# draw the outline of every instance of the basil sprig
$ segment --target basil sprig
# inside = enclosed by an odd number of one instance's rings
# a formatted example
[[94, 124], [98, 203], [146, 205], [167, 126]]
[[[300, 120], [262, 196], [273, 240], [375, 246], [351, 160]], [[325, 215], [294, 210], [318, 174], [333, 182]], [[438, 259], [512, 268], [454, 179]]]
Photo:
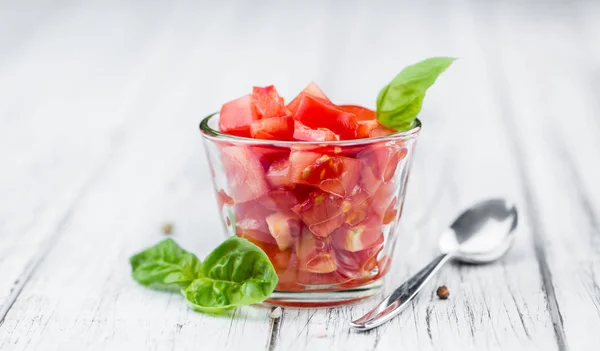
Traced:
[[414, 126], [414, 122], [421, 109], [423, 100], [427, 91], [435, 82], [439, 75], [447, 69], [456, 58], [447, 57], [434, 57], [422, 61], [405, 68], [387, 85], [380, 91], [377, 100], [377, 117], [380, 123], [387, 127], [401, 131], [410, 129]]
[[271, 295], [278, 281], [275, 269], [264, 252], [258, 247], [245, 239], [233, 236], [226, 240], [209, 254], [202, 263], [195, 255], [184, 250], [173, 239], [167, 239], [131, 257], [132, 277], [140, 284], [148, 287], [162, 289], [180, 289], [191, 307], [195, 310], [208, 313], [217, 313], [233, 309], [239, 306], [248, 305], [262, 302]]

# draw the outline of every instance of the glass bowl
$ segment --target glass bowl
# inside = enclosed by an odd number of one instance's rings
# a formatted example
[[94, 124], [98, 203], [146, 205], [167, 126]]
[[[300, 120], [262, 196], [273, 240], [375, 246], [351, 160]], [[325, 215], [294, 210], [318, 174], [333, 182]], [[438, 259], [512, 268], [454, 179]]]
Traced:
[[397, 230], [402, 211], [416, 140], [421, 128], [419, 119], [411, 130], [374, 138], [325, 142], [275, 141], [246, 138], [220, 133], [218, 129], [218, 112], [203, 119], [200, 125], [220, 212], [226, 235], [236, 235], [247, 239], [263, 249], [275, 267], [279, 280], [276, 290], [266, 302], [279, 305], [311, 307], [336, 305], [358, 301], [376, 294], [382, 285], [382, 280], [390, 266], [397, 237]]

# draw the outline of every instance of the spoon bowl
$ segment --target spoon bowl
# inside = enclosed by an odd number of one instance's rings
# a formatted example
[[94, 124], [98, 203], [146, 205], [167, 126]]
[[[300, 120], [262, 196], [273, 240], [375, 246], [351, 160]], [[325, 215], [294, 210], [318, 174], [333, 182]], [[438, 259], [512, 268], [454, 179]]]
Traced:
[[514, 230], [519, 222], [516, 207], [503, 199], [490, 199], [476, 204], [462, 213], [441, 236], [439, 244], [442, 253], [415, 275], [395, 290], [372, 310], [362, 317], [349, 323], [352, 328], [363, 331], [375, 328], [387, 322], [397, 315], [418, 293], [431, 277], [447, 262], [451, 259], [456, 259], [462, 262], [481, 264], [491, 262], [501, 257], [509, 250], [514, 240]]
[[514, 240], [514, 230], [518, 223], [518, 215], [515, 205], [509, 203], [503, 199], [490, 199], [476, 204], [462, 213], [440, 237], [439, 246], [442, 253], [450, 254], [454, 258], [466, 263], [481, 264], [491, 262], [503, 256], [510, 248]]

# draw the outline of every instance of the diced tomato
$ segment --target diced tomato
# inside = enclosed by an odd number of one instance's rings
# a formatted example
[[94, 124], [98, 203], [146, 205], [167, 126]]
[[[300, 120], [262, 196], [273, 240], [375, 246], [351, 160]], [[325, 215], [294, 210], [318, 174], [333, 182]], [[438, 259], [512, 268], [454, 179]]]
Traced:
[[289, 177], [292, 182], [317, 186], [322, 190], [341, 197], [346, 197], [351, 191], [357, 183], [359, 175], [359, 163], [356, 159], [340, 156], [333, 156], [307, 151], [293, 151], [290, 155], [290, 170]]
[[276, 212], [266, 217], [266, 221], [271, 235], [275, 239], [280, 250], [284, 250], [290, 248], [294, 242], [294, 238], [299, 236], [301, 227], [299, 219], [292, 213], [286, 212]]
[[252, 98], [250, 94], [226, 103], [222, 106], [219, 117], [219, 130], [224, 133], [245, 137], [250, 137], [250, 126], [252, 122], [259, 119], [259, 118], [252, 103]]
[[354, 226], [360, 223], [367, 217], [369, 210], [370, 206], [369, 202], [370, 198], [367, 192], [363, 190], [356, 186], [351, 195], [350, 202], [351, 206], [346, 216], [345, 223], [351, 226]]
[[313, 129], [308, 127], [304, 125], [299, 121], [295, 121], [295, 125], [293, 135], [293, 139], [301, 141], [335, 141], [340, 140], [338, 135], [337, 135], [330, 130], [325, 128], [321, 128]]
[[283, 98], [281, 98], [273, 85], [272, 85], [265, 87], [253, 87], [253, 91], [251, 96], [258, 118], [267, 118], [284, 116], [287, 114]]
[[287, 105], [288, 110], [291, 111], [292, 114], [295, 113], [298, 107], [303, 96], [307, 95], [321, 99], [330, 104], [333, 104], [327, 97], [319, 87], [312, 81], [302, 92]]
[[353, 252], [340, 249], [336, 249], [337, 272], [344, 276], [357, 279], [367, 275], [377, 267], [377, 256], [383, 249], [383, 244], [375, 246], [365, 250]]
[[371, 209], [379, 218], [383, 219], [390, 205], [396, 199], [393, 199], [394, 195], [394, 187], [393, 183], [389, 182], [387, 183], [383, 183], [373, 195], [370, 201], [371, 205]]
[[252, 122], [250, 128], [251, 137], [256, 139], [277, 140], [292, 140], [294, 133], [294, 119], [290, 116], [285, 116], [281, 117], [276, 117], [266, 118]]
[[280, 147], [269, 145], [251, 145], [249, 147], [259, 160], [265, 171], [268, 170], [272, 163], [281, 159], [288, 160], [290, 152], [289, 148], [285, 147]]
[[217, 193], [217, 200], [219, 209], [222, 210], [225, 205], [231, 206], [234, 204], [234, 200], [229, 196], [227, 194], [223, 189], [219, 189]]
[[296, 205], [300, 202], [300, 198], [299, 194], [295, 191], [290, 190], [286, 189], [275, 189], [270, 191], [264, 196], [259, 199], [259, 201], [263, 206], [272, 211], [289, 211], [292, 207]]
[[257, 158], [251, 150], [243, 146], [229, 146], [221, 149], [222, 162], [228, 182], [228, 186], [231, 198], [237, 203], [256, 199], [267, 193], [269, 189], [262, 166]]
[[235, 215], [236, 227], [241, 230], [255, 230], [264, 232], [270, 235], [268, 229], [265, 219], [272, 212], [261, 205], [259, 201], [249, 201], [247, 202], [235, 204], [233, 210]]
[[361, 175], [360, 184], [365, 190], [371, 194], [378, 189], [381, 182], [389, 182], [395, 174], [398, 163], [406, 156], [407, 152], [406, 148], [401, 147], [397, 144], [392, 142], [390, 143], [378, 143], [373, 145], [369, 148], [360, 152], [357, 157], [361, 163]]
[[266, 179], [271, 187], [284, 187], [293, 188], [294, 184], [291, 180], [289, 175], [290, 173], [290, 164], [289, 159], [281, 159], [274, 162], [269, 168], [266, 175]]
[[378, 137], [385, 136], [397, 133], [399, 131], [389, 128], [388, 128], [380, 124], [377, 127], [371, 130], [369, 136], [372, 137]]
[[369, 217], [360, 224], [353, 227], [347, 226], [343, 226], [332, 233], [331, 238], [333, 245], [337, 248], [343, 249], [352, 252], [360, 251], [383, 244], [384, 238], [382, 231], [382, 224], [378, 217]]
[[333, 195], [319, 191], [315, 191], [310, 193], [305, 201], [293, 207], [292, 209], [310, 229], [311, 232], [320, 237], [327, 237], [344, 222], [344, 214], [342, 204], [343, 200]]
[[299, 263], [299, 270], [314, 273], [329, 273], [335, 271], [337, 267], [333, 253], [326, 240], [314, 236], [308, 231], [304, 231], [299, 239], [296, 243], [296, 251]]
[[357, 134], [358, 138], [367, 138], [372, 137], [371, 132], [376, 129], [380, 126], [379, 122], [376, 120], [367, 120], [363, 121], [359, 121], [358, 124]]
[[398, 211], [395, 207], [397, 201], [397, 197], [394, 197], [391, 202], [383, 216], [382, 221], [383, 224], [388, 224], [392, 222], [396, 217], [398, 213]]
[[356, 115], [344, 111], [320, 99], [305, 94], [301, 99], [298, 107], [294, 114], [294, 118], [310, 128], [316, 129], [319, 128], [326, 128], [337, 134], [342, 139], [356, 139], [358, 125]]
[[347, 112], [352, 113], [356, 115], [358, 121], [361, 121], [376, 120], [377, 116], [376, 117], [376, 112], [370, 109], [361, 106], [355, 105], [338, 105], [339, 108]]

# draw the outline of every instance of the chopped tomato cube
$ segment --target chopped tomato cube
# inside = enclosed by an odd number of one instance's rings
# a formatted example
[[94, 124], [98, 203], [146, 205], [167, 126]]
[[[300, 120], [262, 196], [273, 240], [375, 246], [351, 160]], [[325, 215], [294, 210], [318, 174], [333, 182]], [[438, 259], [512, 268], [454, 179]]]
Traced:
[[399, 131], [389, 128], [388, 128], [380, 124], [375, 128], [370, 130], [370, 132], [369, 136], [372, 137], [376, 137], [385, 136], [397, 133]]
[[392, 182], [388, 182], [380, 185], [378, 189], [373, 195], [370, 201], [371, 205], [371, 209], [379, 218], [383, 219], [391, 203], [395, 202], [394, 195], [394, 186]]
[[301, 203], [293, 207], [292, 211], [296, 213], [309, 228], [314, 235], [322, 237], [327, 237], [344, 222], [344, 214], [342, 204], [343, 200], [333, 195], [319, 191], [314, 191], [309, 194], [307, 199]]
[[383, 244], [384, 238], [382, 231], [382, 224], [378, 217], [370, 217], [355, 227], [345, 226], [337, 229], [331, 236], [332, 242], [335, 247], [338, 248], [353, 252], [363, 250]]
[[281, 98], [273, 85], [272, 85], [265, 87], [253, 87], [252, 98], [252, 102], [259, 119], [284, 116], [288, 114], [286, 110], [283, 98]]
[[397, 144], [392, 142], [374, 144], [369, 148], [360, 152], [357, 157], [361, 163], [361, 175], [360, 184], [368, 193], [373, 194], [379, 187], [381, 183], [390, 181], [394, 175], [398, 164], [407, 154], [407, 150]]
[[329, 246], [326, 240], [313, 236], [310, 232], [304, 231], [301, 235], [300, 239], [296, 242], [296, 251], [299, 263], [299, 270], [302, 271], [316, 273], [330, 273], [335, 271], [337, 267], [333, 252]]
[[264, 207], [272, 211], [289, 211], [293, 206], [297, 205], [300, 201], [300, 194], [296, 191], [285, 189], [275, 189], [270, 191], [265, 195], [258, 200]]
[[285, 250], [291, 247], [294, 242], [294, 238], [299, 236], [301, 227], [300, 222], [294, 214], [289, 212], [276, 212], [266, 217], [266, 221], [271, 235], [275, 239], [280, 250]]
[[301, 141], [335, 141], [340, 140], [338, 135], [337, 135], [330, 130], [326, 128], [321, 128], [313, 129], [308, 127], [304, 125], [299, 121], [295, 121], [295, 123], [293, 135], [293, 139]]
[[370, 109], [361, 106], [353, 105], [338, 105], [339, 108], [347, 112], [352, 113], [356, 115], [358, 121], [363, 121], [376, 120], [377, 116], [376, 117], [376, 112]]
[[288, 110], [292, 113], [295, 113], [298, 107], [303, 96], [308, 95], [317, 98], [321, 99], [330, 104], [333, 104], [322, 91], [314, 82], [311, 82], [302, 92], [287, 105]]
[[258, 198], [267, 193], [269, 189], [262, 166], [257, 158], [249, 148], [242, 146], [229, 146], [221, 149], [221, 157], [228, 183], [229, 195], [236, 203], [250, 201]]
[[271, 187], [275, 188], [280, 187], [284, 187], [293, 188], [295, 184], [291, 181], [289, 176], [290, 170], [290, 164], [289, 159], [281, 159], [272, 163], [267, 172], [266, 177], [267, 181]]
[[251, 95], [247, 95], [226, 103], [222, 106], [219, 117], [219, 130], [224, 133], [245, 137], [250, 137], [250, 126], [252, 122], [259, 119], [259, 117], [254, 108]]
[[307, 151], [293, 151], [290, 155], [290, 171], [289, 175], [291, 180], [296, 183], [312, 185], [318, 187], [322, 190], [341, 197], [346, 197], [352, 190], [358, 181], [359, 173], [359, 163], [356, 159], [340, 156], [333, 156]]
[[378, 266], [377, 259], [378, 254], [383, 250], [383, 244], [360, 251], [353, 252], [340, 249], [336, 249], [337, 272], [344, 276], [355, 279], [367, 276]]
[[305, 94], [301, 99], [298, 107], [294, 114], [294, 118], [310, 128], [316, 129], [319, 128], [326, 128], [337, 134], [342, 139], [356, 139], [358, 126], [356, 114], [346, 112], [320, 99]]
[[367, 120], [365, 121], [358, 121], [358, 125], [357, 134], [358, 138], [367, 138], [372, 137], [372, 131], [376, 129], [381, 126], [377, 120]]
[[294, 119], [290, 116], [285, 116], [281, 117], [274, 117], [253, 121], [250, 126], [250, 133], [252, 137], [256, 139], [277, 140], [292, 140], [294, 135]]

